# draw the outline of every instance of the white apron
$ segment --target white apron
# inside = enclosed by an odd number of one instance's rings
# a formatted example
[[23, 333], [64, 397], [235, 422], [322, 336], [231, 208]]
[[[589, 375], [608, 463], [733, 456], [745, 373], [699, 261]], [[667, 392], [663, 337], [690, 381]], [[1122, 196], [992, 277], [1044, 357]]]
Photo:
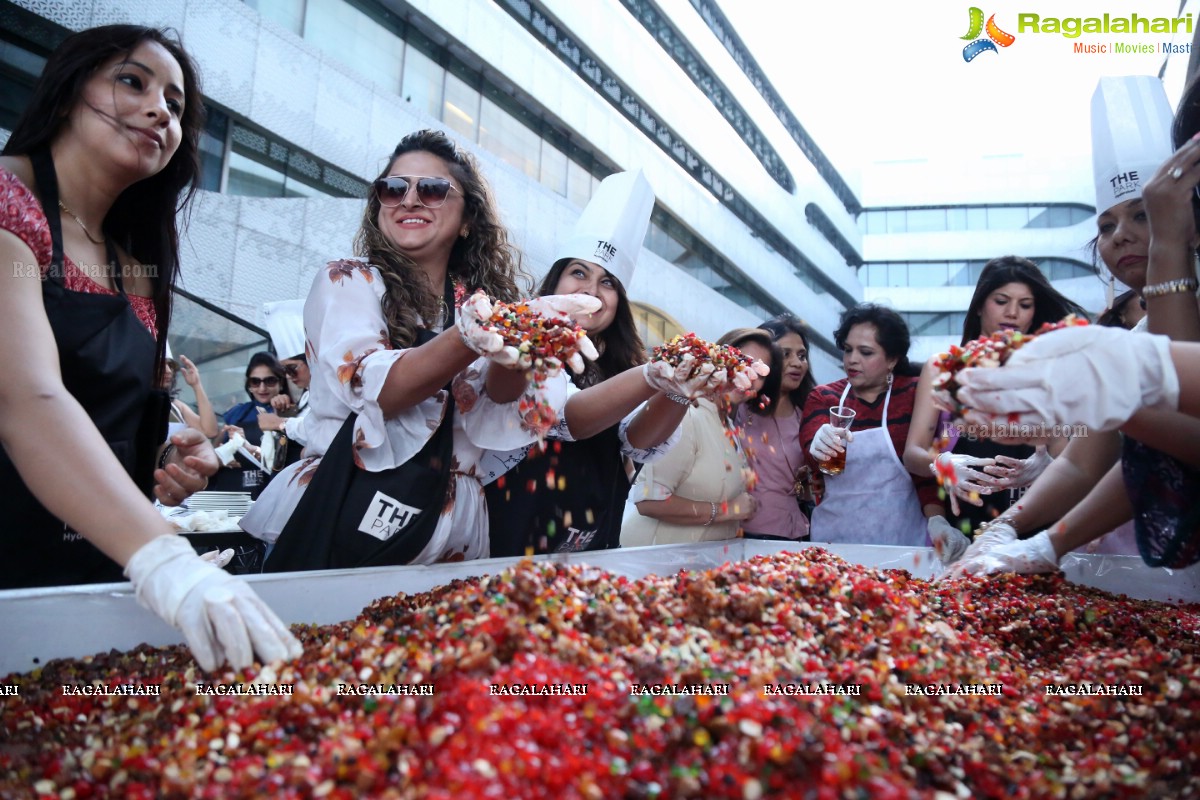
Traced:
[[[838, 476], [824, 475], [825, 495], [812, 514], [811, 541], [818, 542], [914, 546], [927, 546], [927, 524], [910, 475], [899, 459], [887, 430], [888, 411], [891, 389], [890, 383], [885, 398], [881, 427], [854, 432], [854, 439], [846, 448], [845, 470]], [[839, 401], [843, 406], [850, 388], [848, 384]]]

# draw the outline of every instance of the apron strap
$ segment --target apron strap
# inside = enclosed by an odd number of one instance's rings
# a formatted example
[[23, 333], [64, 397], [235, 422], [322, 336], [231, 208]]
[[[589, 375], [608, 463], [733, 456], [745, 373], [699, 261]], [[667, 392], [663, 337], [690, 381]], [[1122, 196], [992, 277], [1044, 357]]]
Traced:
[[[892, 380], [888, 380], [882, 415], [881, 427], [886, 430], [888, 417], [888, 411], [892, 387]], [[839, 406], [844, 406], [851, 387], [848, 382], [839, 401]]]
[[[52, 254], [48, 278], [65, 286], [65, 261], [59, 204], [59, 197], [56, 170], [48, 148], [44, 147], [35, 150], [29, 155], [34, 172], [36, 187], [43, 204], [43, 210], [51, 234]], [[113, 269], [112, 277], [117, 292], [123, 297], [127, 297], [123, 285], [120, 270], [116, 268], [118, 261], [115, 248], [109, 237], [105, 236], [105, 249], [109, 264]]]

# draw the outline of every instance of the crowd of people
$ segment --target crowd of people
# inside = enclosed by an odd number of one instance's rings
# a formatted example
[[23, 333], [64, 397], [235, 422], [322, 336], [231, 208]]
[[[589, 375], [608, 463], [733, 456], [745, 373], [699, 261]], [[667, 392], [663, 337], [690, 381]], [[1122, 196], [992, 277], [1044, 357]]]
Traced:
[[[248, 491], [256, 500], [241, 527], [269, 545], [266, 571], [414, 564], [750, 537], [777, 540], [936, 547], [950, 574], [1053, 570], [1064, 554], [1125, 525], [1128, 544], [1151, 565], [1182, 566], [1200, 560], [1200, 325], [1195, 268], [1200, 170], [1200, 88], [1187, 92], [1172, 129], [1160, 83], [1149, 78], [1103, 79], [1094, 106], [1099, 260], [1131, 293], [1110, 302], [1098, 325], [1055, 331], [1021, 348], [1003, 369], [966, 369], [960, 377], [966, 427], [934, 403], [934, 367], [909, 361], [910, 331], [895, 310], [865, 302], [845, 310], [834, 336], [845, 375], [819, 385], [809, 366], [809, 331], [787, 313], [717, 339], [750, 358], [730, 369], [649, 359], [633, 318], [628, 291], [655, 199], [650, 184], [636, 169], [605, 179], [533, 292], [477, 161], [440, 131], [404, 135], [369, 190], [352, 257], [333, 253], [304, 301], [268, 310], [275, 352], [256, 353], [245, 367], [246, 401], [224, 410], [220, 427], [193, 362], [169, 355], [170, 295], [179, 262], [177, 216], [191, 196], [202, 115], [197, 70], [179, 42], [153, 29], [117, 24], [74, 34], [53, 54], [0, 159], [0, 261], [42, 264], [42, 282], [0, 274], [1, 355], [7, 379], [0, 389], [0, 460], [8, 511], [0, 589], [130, 579], [140, 602], [183, 631], [202, 667], [295, 657], [301, 645], [247, 584], [196, 553], [149, 501], [173, 507], [204, 488]], [[1003, 255], [986, 264], [968, 308], [961, 342], [1006, 331], [1033, 334], [1043, 323], [1086, 312], [1055, 290], [1033, 262]], [[511, 352], [487, 324], [492, 308], [519, 302], [539, 324], [577, 324], [585, 334], [569, 369]], [[179, 372], [196, 394], [195, 410], [172, 396]], [[43, 452], [72, 453], [71, 481]], [[1111, 121], [1138, 108], [1141, 136]], [[1082, 425], [1088, 436], [1029, 434]]]

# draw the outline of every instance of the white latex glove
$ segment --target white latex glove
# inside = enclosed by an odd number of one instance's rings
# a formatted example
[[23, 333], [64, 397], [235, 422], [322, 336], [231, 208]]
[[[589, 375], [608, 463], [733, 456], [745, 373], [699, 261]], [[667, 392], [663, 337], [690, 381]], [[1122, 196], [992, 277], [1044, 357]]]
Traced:
[[702, 364], [697, 370], [695, 363], [695, 358], [689, 354], [684, 356], [676, 367], [664, 361], [648, 362], [643, 367], [643, 375], [648, 384], [657, 391], [667, 394], [681, 396], [691, 400], [717, 393], [721, 388], [723, 381], [722, 375], [718, 375], [711, 363]]
[[235, 550], [231, 548], [224, 550], [213, 550], [199, 555], [200, 559], [222, 569], [231, 562], [235, 554]]
[[968, 368], [958, 374], [958, 399], [969, 411], [963, 416], [975, 424], [1040, 426], [1035, 435], [1019, 435], [1008, 438], [1027, 441], [1046, 437], [1054, 425], [1081, 424], [1102, 432], [1118, 428], [1142, 407], [1177, 409], [1180, 389], [1178, 376], [1170, 357], [1168, 337], [1099, 326], [1081, 326], [1045, 333], [1016, 352], [1003, 368]]
[[214, 449], [222, 466], [229, 466], [236, 462], [235, 453], [247, 443], [241, 434], [233, 434], [226, 443]]
[[964, 558], [961, 563], [962, 569], [966, 574], [985, 575], [1007, 572], [1026, 574], [1053, 572], [1057, 570], [1059, 559], [1050, 540], [1048, 532], [1044, 531], [1028, 539], [1014, 541], [994, 547], [969, 562]]
[[[490, 299], [480, 290], [464, 299], [461, 305], [457, 325], [464, 344], [476, 353], [486, 356], [493, 356], [504, 349], [503, 336], [489, 329], [484, 325], [492, 317], [493, 309]], [[515, 363], [516, 351], [512, 348], [508, 349], [513, 350], [512, 357]]]
[[967, 574], [965, 567], [976, 562], [993, 549], [1018, 541], [1018, 534], [1012, 526], [1006, 522], [998, 522], [989, 525], [985, 531], [977, 536], [962, 555], [939, 580], [950, 578], [957, 578]]
[[181, 631], [198, 663], [206, 671], [214, 670], [227, 660], [234, 669], [250, 666], [256, 652], [263, 662], [298, 658], [303, 652], [302, 645], [244, 581], [201, 559], [186, 539], [175, 535], [158, 536], [134, 553], [125, 567], [125, 574], [133, 585], [138, 602]]
[[754, 359], [748, 368], [736, 370], [729, 381], [734, 388], [743, 392], [747, 392], [752, 388], [754, 380], [760, 377], [766, 377], [770, 372], [770, 367], [761, 360]]
[[853, 441], [853, 434], [850, 430], [837, 427], [829, 423], [825, 423], [818, 429], [809, 451], [818, 461], [828, 461], [834, 454], [845, 450], [846, 444]]
[[994, 460], [975, 457], [967, 455], [945, 452], [939, 454], [931, 466], [931, 470], [949, 497], [952, 513], [956, 516], [960, 514], [959, 499], [965, 500], [975, 506], [982, 506], [982, 500], [977, 496], [990, 494], [996, 489], [996, 478], [974, 468], [994, 465]]
[[1045, 446], [1038, 446], [1033, 455], [1026, 459], [1019, 459], [1001, 455], [994, 457], [995, 464], [984, 468], [985, 472], [994, 477], [994, 485], [999, 489], [1019, 488], [1032, 484], [1053, 460]]
[[955, 529], [941, 514], [927, 519], [927, 529], [934, 549], [941, 563], [945, 565], [953, 564], [960, 559], [971, 543], [969, 538], [960, 531]]
[[[567, 295], [548, 295], [529, 300], [526, 304], [530, 309], [549, 319], [557, 320], [568, 326], [574, 325], [582, 317], [589, 316], [600, 310], [602, 302], [594, 296], [583, 294], [569, 294]], [[570, 356], [567, 365], [573, 372], [580, 373], [585, 369], [584, 358], [591, 360], [599, 359], [599, 354], [591, 340], [586, 335], [577, 340], [578, 351]], [[556, 373], [557, 359], [551, 358], [551, 374]]]

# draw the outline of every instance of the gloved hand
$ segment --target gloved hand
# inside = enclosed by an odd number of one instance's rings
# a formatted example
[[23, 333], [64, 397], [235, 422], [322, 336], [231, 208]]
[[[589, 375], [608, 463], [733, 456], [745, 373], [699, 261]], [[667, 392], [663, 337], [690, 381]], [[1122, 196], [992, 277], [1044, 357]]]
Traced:
[[957, 562], [950, 566], [949, 570], [937, 579], [942, 580], [963, 577], [966, 573], [965, 566], [976, 562], [992, 550], [1018, 541], [1018, 534], [1011, 524], [1004, 522], [994, 522], [975, 538]]
[[221, 465], [226, 466], [236, 463], [235, 454], [240, 448], [246, 444], [244, 437], [240, 434], [233, 434], [226, 443], [214, 449], [214, 451], [219, 460]]
[[[481, 355], [492, 357], [504, 348], [504, 340], [500, 334], [485, 326], [493, 315], [492, 303], [485, 293], [480, 290], [465, 298], [461, 304], [459, 316], [456, 323], [463, 341], [468, 348]], [[514, 348], [512, 356], [515, 363], [516, 353]]]
[[643, 375], [648, 384], [656, 390], [665, 394], [682, 396], [690, 400], [714, 394], [720, 390], [723, 383], [723, 376], [717, 374], [711, 363], [702, 364], [697, 369], [694, 356], [685, 355], [675, 367], [664, 361], [647, 362], [643, 367]]
[[[535, 298], [527, 301], [527, 307], [549, 319], [558, 320], [569, 327], [577, 322], [579, 317], [592, 315], [602, 307], [602, 303], [598, 298], [584, 294], [569, 294], [567, 295], [549, 295]], [[585, 334], [577, 342], [578, 352], [571, 354], [566, 365], [575, 373], [581, 373], [585, 366], [583, 359], [596, 360], [600, 355], [591, 341]], [[545, 360], [552, 363], [551, 375], [557, 372], [553, 365], [558, 364], [558, 360], [552, 357]]]
[[956, 516], [960, 514], [959, 498], [977, 506], [982, 506], [982, 500], [977, 496], [991, 494], [996, 488], [995, 478], [973, 468], [981, 466], [985, 467], [994, 464], [994, 460], [974, 457], [967, 455], [945, 452], [939, 454], [931, 466], [931, 470], [945, 490], [950, 501], [951, 511]]
[[1026, 459], [1019, 459], [1001, 455], [996, 456], [993, 465], [985, 467], [984, 471], [994, 477], [994, 486], [1000, 489], [1019, 488], [1032, 484], [1053, 460], [1045, 446], [1038, 446], [1033, 455]]
[[1058, 569], [1059, 558], [1055, 551], [1048, 532], [1043, 531], [1029, 539], [1013, 541], [993, 547], [969, 562], [965, 557], [958, 565], [965, 574], [987, 575], [1005, 572], [1027, 574], [1053, 572]]
[[302, 645], [245, 582], [202, 560], [183, 536], [164, 535], [155, 538], [135, 552], [125, 567], [125, 574], [133, 585], [138, 602], [181, 631], [198, 663], [206, 671], [214, 670], [227, 660], [232, 668], [239, 669], [252, 664], [256, 652], [263, 662], [298, 658], [303, 652]]
[[853, 433], [848, 429], [837, 427], [829, 423], [825, 423], [818, 429], [810, 448], [810, 454], [819, 461], [828, 461], [834, 454], [845, 450], [846, 444], [853, 441]]
[[734, 388], [743, 392], [749, 392], [752, 387], [755, 380], [760, 377], [766, 377], [770, 372], [770, 367], [762, 361], [758, 359], [753, 359], [752, 363], [748, 368], [735, 371], [732, 376], [728, 379]]
[[1177, 409], [1180, 389], [1178, 375], [1169, 355], [1169, 338], [1099, 326], [1081, 326], [1045, 333], [1016, 352], [1002, 368], [968, 368], [958, 374], [958, 399], [969, 411], [963, 416], [970, 422], [983, 425], [1040, 426], [1037, 435], [1017, 435], [1009, 438], [1031, 440], [1047, 435], [1045, 429], [1064, 424], [1081, 424], [1102, 432], [1118, 428], [1142, 407]]
[[235, 554], [235, 550], [231, 548], [225, 550], [215, 549], [199, 555], [200, 559], [217, 567], [222, 569], [231, 562]]
[[960, 559], [971, 543], [969, 538], [960, 531], [956, 529], [941, 515], [928, 518], [927, 523], [927, 530], [936, 554], [943, 565], [951, 565]]

